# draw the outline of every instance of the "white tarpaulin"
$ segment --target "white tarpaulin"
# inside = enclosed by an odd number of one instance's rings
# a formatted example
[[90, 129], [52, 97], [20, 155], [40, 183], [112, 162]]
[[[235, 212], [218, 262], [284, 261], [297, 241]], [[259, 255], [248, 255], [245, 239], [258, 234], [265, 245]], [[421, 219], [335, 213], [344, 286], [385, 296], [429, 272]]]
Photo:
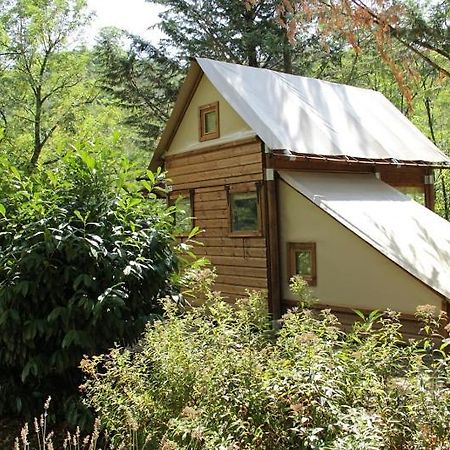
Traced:
[[280, 171], [281, 178], [296, 190], [387, 257], [436, 291], [450, 299], [450, 223], [378, 179], [373, 175], [311, 173]]
[[373, 159], [394, 159], [400, 161], [422, 161], [436, 163], [450, 162], [446, 156], [429, 140], [398, 110], [381, 94], [374, 91], [261, 69], [205, 59], [197, 58], [198, 63], [210, 81], [241, 117], [257, 134], [270, 149], [287, 150], [296, 153], [312, 155], [339, 156]]

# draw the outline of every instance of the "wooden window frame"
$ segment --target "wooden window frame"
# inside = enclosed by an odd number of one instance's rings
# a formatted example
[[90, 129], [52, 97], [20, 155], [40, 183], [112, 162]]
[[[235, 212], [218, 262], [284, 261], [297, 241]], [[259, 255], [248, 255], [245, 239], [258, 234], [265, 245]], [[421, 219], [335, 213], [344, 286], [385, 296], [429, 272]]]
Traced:
[[[195, 228], [195, 222], [194, 197], [195, 189], [190, 189], [186, 190], [182, 190], [174, 191], [169, 192], [168, 197], [168, 206], [174, 206], [176, 201], [178, 197], [183, 196], [181, 197], [189, 198], [191, 211], [191, 228]], [[183, 233], [176, 235], [179, 237], [187, 237], [190, 233]]]
[[287, 245], [287, 254], [288, 258], [287, 262], [288, 276], [288, 282], [293, 276], [297, 275], [296, 270], [296, 253], [299, 251], [307, 251], [311, 253], [311, 276], [301, 276], [310, 286], [317, 286], [317, 267], [316, 242], [289, 242]]
[[[199, 109], [199, 141], [202, 142], [212, 140], [220, 137], [220, 126], [219, 105], [219, 101], [212, 103], [200, 106]], [[212, 132], [206, 133], [205, 128], [205, 120], [206, 114], [212, 112], [216, 112], [216, 129]]]
[[[261, 191], [259, 183], [245, 183], [245, 184], [226, 186], [225, 187], [227, 194], [228, 216], [228, 236], [231, 237], [241, 238], [250, 237], [259, 237], [263, 236], [262, 210], [261, 205]], [[232, 206], [231, 195], [236, 194], [248, 193], [253, 191], [256, 195], [257, 205], [257, 211], [258, 229], [253, 231], [248, 230], [242, 231], [234, 231], [232, 228], [233, 224], [232, 215]]]

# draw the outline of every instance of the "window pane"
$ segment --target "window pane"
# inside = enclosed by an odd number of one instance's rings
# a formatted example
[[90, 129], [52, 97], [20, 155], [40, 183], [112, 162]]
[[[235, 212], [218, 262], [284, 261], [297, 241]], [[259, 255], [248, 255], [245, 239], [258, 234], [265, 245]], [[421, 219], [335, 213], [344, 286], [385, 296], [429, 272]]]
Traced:
[[397, 189], [398, 190], [407, 196], [411, 199], [424, 206], [425, 204], [425, 194], [422, 188], [418, 187], [410, 186], [399, 186], [401, 187], [396, 187]]
[[209, 111], [211, 112], [206, 112], [204, 116], [204, 126], [205, 134], [207, 134], [216, 131], [217, 127], [216, 116], [216, 111]]
[[295, 253], [296, 269], [296, 274], [304, 276], [312, 276], [312, 255], [310, 251], [304, 250], [306, 251], [298, 251]]
[[191, 220], [192, 215], [191, 202], [189, 197], [179, 197], [176, 203], [177, 209], [175, 215], [175, 220], [176, 224], [181, 228], [182, 233], [189, 233], [192, 228], [192, 218]]
[[259, 228], [257, 194], [256, 192], [249, 192], [247, 193], [235, 193], [231, 195], [232, 230], [233, 231], [257, 231]]

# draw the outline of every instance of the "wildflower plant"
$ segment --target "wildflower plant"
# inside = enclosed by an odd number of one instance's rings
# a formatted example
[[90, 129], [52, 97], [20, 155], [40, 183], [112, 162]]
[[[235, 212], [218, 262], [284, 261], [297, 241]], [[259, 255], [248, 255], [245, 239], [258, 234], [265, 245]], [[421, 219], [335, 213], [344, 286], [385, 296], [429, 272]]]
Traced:
[[450, 364], [445, 350], [448, 341], [439, 335], [442, 317], [420, 309], [419, 316], [427, 312], [423, 338], [408, 342], [403, 337], [399, 314], [391, 311], [361, 314], [351, 329], [344, 332], [336, 316], [328, 310], [319, 311], [311, 308], [314, 303], [311, 294], [302, 280], [294, 279], [293, 288], [300, 296], [298, 308], [285, 313], [279, 330], [273, 330], [263, 294], [252, 291], [235, 305], [230, 305], [217, 293], [211, 292], [210, 273], [192, 274], [187, 277], [207, 287], [206, 300], [194, 308], [181, 308], [165, 299], [166, 318], [149, 325], [137, 349], [115, 349], [106, 355], [86, 359], [83, 364], [87, 379], [85, 385], [86, 399], [110, 434], [112, 445], [131, 440], [138, 449], [333, 449], [345, 450], [364, 449], [447, 449], [450, 441]]

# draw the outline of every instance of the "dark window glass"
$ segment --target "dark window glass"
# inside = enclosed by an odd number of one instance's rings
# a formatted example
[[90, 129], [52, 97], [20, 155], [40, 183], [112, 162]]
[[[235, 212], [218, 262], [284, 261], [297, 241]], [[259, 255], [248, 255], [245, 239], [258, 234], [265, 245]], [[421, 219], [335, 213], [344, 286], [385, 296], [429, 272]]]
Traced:
[[258, 231], [259, 229], [258, 207], [257, 194], [256, 192], [248, 192], [244, 193], [231, 193], [231, 210], [232, 222], [231, 231], [235, 232], [254, 231]]
[[215, 132], [217, 128], [217, 116], [216, 111], [209, 111], [211, 112], [206, 112], [204, 116], [204, 126], [205, 134], [207, 134]]
[[215, 102], [210, 104], [204, 105], [199, 108], [199, 138], [200, 142], [218, 138], [220, 136], [219, 127], [219, 103]]
[[312, 286], [317, 285], [317, 273], [316, 250], [316, 245], [313, 241], [308, 243], [288, 243], [288, 271], [289, 279], [295, 275], [299, 275]]
[[185, 197], [179, 196], [176, 202], [177, 209], [175, 215], [175, 221], [178, 226], [183, 234], [188, 234], [193, 227], [192, 218], [192, 211], [191, 200], [189, 197]]
[[296, 261], [296, 273], [303, 276], [312, 276], [312, 256], [311, 251], [307, 250], [303, 251], [296, 251], [295, 257]]

